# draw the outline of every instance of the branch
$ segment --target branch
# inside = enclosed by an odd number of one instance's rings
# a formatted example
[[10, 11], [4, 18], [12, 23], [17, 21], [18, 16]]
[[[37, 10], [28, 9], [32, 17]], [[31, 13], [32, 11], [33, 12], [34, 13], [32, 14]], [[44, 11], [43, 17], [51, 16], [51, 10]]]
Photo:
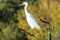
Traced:
[[49, 22], [47, 22], [41, 19], [39, 15], [37, 14], [40, 19], [40, 22], [41, 20], [44, 24], [45, 23], [49, 24]]
[[45, 23], [49, 24], [50, 23], [45, 21], [41, 19], [40, 20], [44, 23]]
[[20, 28], [18, 28], [19, 32], [22, 31], [31, 36], [32, 36], [37, 40], [38, 40], [34, 35], [30, 33], [25, 31], [24, 29]]

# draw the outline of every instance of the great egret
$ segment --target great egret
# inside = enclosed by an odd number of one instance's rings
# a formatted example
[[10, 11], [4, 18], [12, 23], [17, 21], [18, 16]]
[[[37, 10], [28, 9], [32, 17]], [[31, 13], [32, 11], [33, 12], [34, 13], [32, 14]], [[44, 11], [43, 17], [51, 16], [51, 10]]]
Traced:
[[31, 14], [27, 11], [28, 3], [27, 2], [23, 2], [22, 5], [24, 5], [24, 8], [26, 16], [27, 21], [29, 25], [32, 29], [37, 28], [35, 29], [40, 30], [41, 27], [38, 25], [32, 14]]

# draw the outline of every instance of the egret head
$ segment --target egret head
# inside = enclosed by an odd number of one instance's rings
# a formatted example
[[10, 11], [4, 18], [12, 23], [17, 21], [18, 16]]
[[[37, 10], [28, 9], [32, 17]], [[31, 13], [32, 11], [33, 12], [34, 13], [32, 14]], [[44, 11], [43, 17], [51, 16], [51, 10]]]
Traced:
[[24, 2], [21, 4], [27, 7], [28, 5], [28, 3], [26, 2]]

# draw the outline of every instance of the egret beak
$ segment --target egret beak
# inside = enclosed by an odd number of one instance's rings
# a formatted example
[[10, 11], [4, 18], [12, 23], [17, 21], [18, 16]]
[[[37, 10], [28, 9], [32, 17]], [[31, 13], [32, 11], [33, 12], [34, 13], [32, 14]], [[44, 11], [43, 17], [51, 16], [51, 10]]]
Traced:
[[21, 6], [25, 6], [22, 4], [18, 5]]
[[21, 4], [19, 5], [20, 9], [23, 9], [25, 7], [23, 6], [25, 5]]

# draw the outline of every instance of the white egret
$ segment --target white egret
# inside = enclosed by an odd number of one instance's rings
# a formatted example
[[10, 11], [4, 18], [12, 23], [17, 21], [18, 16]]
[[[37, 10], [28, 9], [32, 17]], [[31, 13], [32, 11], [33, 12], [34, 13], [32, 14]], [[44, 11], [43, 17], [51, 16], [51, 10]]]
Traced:
[[27, 11], [28, 3], [27, 2], [23, 2], [22, 5], [24, 5], [24, 8], [26, 16], [27, 21], [29, 25], [32, 29], [37, 28], [35, 29], [40, 30], [40, 27], [37, 23], [32, 14], [31, 14]]

